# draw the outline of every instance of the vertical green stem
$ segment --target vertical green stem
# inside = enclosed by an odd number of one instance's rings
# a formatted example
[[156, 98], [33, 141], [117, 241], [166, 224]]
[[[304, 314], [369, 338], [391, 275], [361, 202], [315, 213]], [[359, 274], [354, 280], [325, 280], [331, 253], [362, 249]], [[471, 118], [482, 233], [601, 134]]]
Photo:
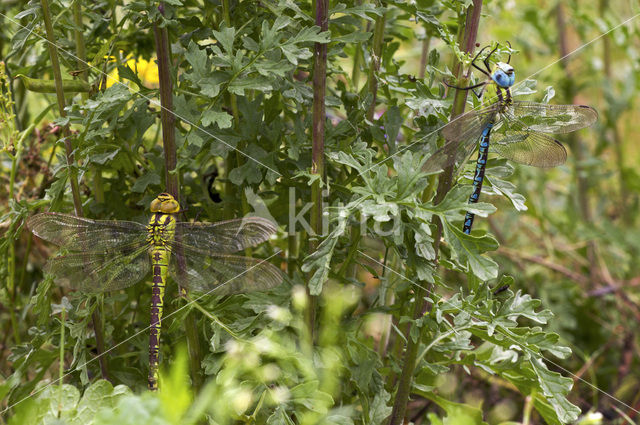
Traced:
[[377, 79], [377, 74], [380, 68], [384, 37], [386, 18], [386, 10], [382, 15], [376, 18], [374, 30], [372, 50], [371, 59], [371, 63], [369, 68], [368, 83], [369, 92], [372, 97], [371, 104], [367, 113], [367, 118], [370, 122], [373, 119], [376, 105], [378, 84]]
[[[163, 141], [163, 147], [165, 159], [165, 177], [166, 189], [175, 199], [180, 200], [180, 188], [179, 175], [176, 170], [177, 162], [177, 148], [175, 142], [175, 116], [173, 110], [173, 87], [170, 71], [171, 55], [168, 31], [166, 27], [161, 28], [156, 21], [153, 26], [158, 66], [161, 107], [161, 118]], [[190, 360], [190, 365], [193, 384], [197, 388], [202, 387], [203, 379], [200, 367], [202, 360], [202, 352], [196, 319], [194, 313], [190, 311], [184, 322]], [[160, 1], [159, 8], [160, 12], [164, 14], [164, 3]], [[179, 273], [183, 271], [184, 265], [179, 261]], [[174, 254], [182, 258], [179, 251]]]
[[60, 332], [59, 355], [59, 375], [58, 398], [58, 417], [60, 419], [63, 407], [64, 383], [64, 359], [65, 337], [66, 309], [63, 306], [61, 313], [61, 328]]
[[[415, 326], [415, 321], [424, 315], [429, 305], [425, 298], [426, 292], [423, 284], [416, 289], [412, 316], [414, 321], [409, 324], [406, 331], [407, 347], [405, 352], [403, 368], [400, 377], [389, 424], [396, 425], [403, 423], [410, 392], [420, 341], [420, 337], [414, 340], [411, 336], [411, 328]], [[474, 0], [472, 5], [467, 9], [464, 35], [461, 41], [461, 49], [470, 54], [474, 51], [477, 35], [482, 6], [482, 0]], [[437, 192], [433, 203], [438, 205], [452, 187], [453, 179], [453, 164], [440, 175]], [[462, 113], [465, 107], [467, 91], [458, 90], [455, 97], [451, 117], [452, 118]], [[434, 236], [434, 250], [438, 259], [439, 246], [443, 228], [442, 222], [435, 215], [436, 232]], [[458, 62], [455, 72], [460, 75], [463, 67]]]
[[[224, 188], [225, 196], [224, 212], [225, 218], [230, 219], [234, 217], [233, 204], [231, 200], [235, 199], [236, 189], [235, 185], [230, 181], [228, 177], [232, 169], [233, 169], [239, 165], [239, 159], [236, 152], [229, 152], [225, 161], [225, 168], [224, 172], [226, 176], [226, 180]], [[237, 100], [236, 95], [232, 93], [228, 93], [228, 101], [231, 107], [234, 124], [234, 128], [238, 123], [239, 115], [237, 107]], [[228, 0], [223, 0], [222, 2], [223, 20], [226, 26], [230, 28], [230, 6]]]
[[[16, 344], [20, 344], [21, 340], [18, 326], [16, 318], [16, 307], [15, 303], [16, 297], [15, 270], [15, 242], [12, 238], [9, 243], [9, 257], [7, 260], [7, 271], [8, 277], [7, 287], [11, 301], [9, 306], [10, 316], [14, 340]], [[10, 175], [9, 192], [9, 199], [14, 200], [14, 191], [15, 175], [18, 161], [21, 155], [21, 146], [18, 146], [15, 153], [11, 156], [12, 162]]]
[[[620, 214], [624, 223], [629, 224], [630, 218], [627, 206], [629, 197], [629, 193], [625, 177], [624, 168], [624, 150], [623, 141], [619, 131], [617, 123], [615, 120], [617, 117], [611, 114], [609, 110], [606, 110], [604, 120], [605, 124], [605, 128], [610, 128], [612, 132], [614, 149], [616, 160], [617, 171], [619, 182], [619, 207]], [[608, 34], [603, 36], [603, 56], [604, 72], [606, 87], [613, 88], [613, 81], [611, 63], [611, 38]], [[609, 0], [600, 0], [599, 9], [601, 17], [604, 17], [609, 7]]]
[[[66, 117], [64, 92], [63, 89], [61, 72], [56, 47], [56, 41], [49, 8], [48, 0], [41, 0], [42, 11], [45, 24], [47, 43], [52, 64], [52, 72], [54, 76], [57, 101], [60, 115], [62, 117]], [[65, 146], [69, 177], [76, 216], [83, 217], [82, 205], [77, 177], [77, 173], [75, 169], [75, 162], [68, 127], [65, 127]]]
[[[243, 165], [244, 159], [240, 152], [244, 149], [244, 144], [239, 142], [234, 152], [230, 152], [227, 157], [225, 171], [227, 178], [225, 185], [225, 193], [226, 197], [225, 210], [225, 214], [226, 218], [232, 218], [234, 215], [232, 199], [239, 195], [241, 201], [242, 211], [244, 215], [249, 214], [249, 206], [245, 194], [241, 191], [236, 195], [237, 189], [234, 185], [227, 177], [233, 168]], [[231, 108], [233, 118], [234, 126], [237, 129], [240, 124], [240, 115], [237, 103], [237, 96], [233, 93], [227, 93], [228, 97], [228, 102]], [[230, 8], [229, 0], [222, 0], [223, 20], [227, 27], [231, 27]], [[244, 251], [249, 257], [251, 254], [251, 248]]]
[[[47, 44], [49, 51], [52, 64], [52, 70], [54, 77], [59, 112], [62, 117], [66, 117], [65, 105], [65, 97], [63, 89], [61, 72], [56, 47], [56, 41], [49, 8], [48, 0], [41, 0], [42, 9], [46, 32]], [[68, 173], [72, 194], [74, 207], [76, 216], [82, 217], [83, 214], [75, 163], [68, 125], [64, 130], [65, 138], [65, 147], [68, 169]], [[108, 379], [106, 360], [102, 354], [104, 351], [104, 342], [101, 323], [101, 318], [97, 310], [93, 311], [92, 318], [95, 335], [99, 361], [103, 378]]]
[[424, 79], [425, 75], [426, 65], [428, 57], [430, 46], [431, 37], [427, 35], [422, 43], [421, 56], [419, 74], [418, 74], [420, 79]]
[[[79, 75], [80, 79], [86, 82], [88, 81], [88, 71], [86, 61], [86, 51], [83, 33], [82, 10], [81, 0], [74, 0], [72, 6], [74, 25], [74, 35], [76, 46], [77, 66], [80, 71]], [[89, 94], [84, 92], [81, 95], [83, 99], [87, 99]]]
[[[361, 67], [363, 59], [362, 45], [361, 41], [354, 44], [354, 53], [352, 75], [352, 86], [354, 91], [357, 92], [361, 73]], [[361, 24], [364, 29], [368, 26], [366, 19], [361, 19]], [[363, 0], [356, 0], [356, 5], [362, 5]]]
[[297, 269], [298, 249], [298, 245], [296, 232], [288, 235], [288, 245], [287, 268], [287, 273], [290, 278], [293, 278], [296, 267]]
[[[76, 47], [77, 66], [80, 71], [79, 78], [88, 83], [88, 71], [87, 67], [85, 42], [83, 32], [82, 9], [81, 0], [74, 0], [72, 6], [74, 25], [74, 35]], [[93, 186], [93, 195], [96, 202], [100, 204], [104, 203], [104, 191], [102, 181], [102, 175], [99, 169], [93, 165], [89, 167], [93, 178], [91, 179]], [[82, 99], [86, 101], [90, 95], [83, 91], [81, 94]]]
[[[312, 201], [313, 205], [310, 224], [315, 234], [315, 238], [310, 243], [310, 252], [314, 252], [318, 245], [318, 240], [323, 232], [323, 211], [322, 192], [325, 170], [324, 156], [325, 126], [326, 117], [325, 106], [327, 59], [327, 43], [314, 43], [313, 91], [314, 93], [313, 104], [312, 145], [312, 160], [311, 173], [320, 176], [312, 185]], [[323, 31], [328, 31], [328, 0], [317, 0], [315, 6], [315, 23]], [[308, 313], [308, 322], [312, 337], [315, 331], [315, 320], [317, 305], [317, 294], [313, 294], [310, 298]]]
[[[588, 193], [589, 189], [588, 173], [584, 172], [585, 153], [586, 149], [584, 143], [574, 133], [568, 136], [572, 145], [575, 158], [576, 166], [574, 170], [574, 176], [576, 180], [578, 202], [580, 214], [585, 223], [592, 223], [593, 217]], [[559, 50], [560, 57], [566, 57], [569, 52], [564, 9], [562, 2], [559, 2], [557, 8], [557, 19]], [[598, 266], [597, 255], [597, 246], [595, 240], [590, 240], [587, 245], [587, 255], [591, 280], [594, 282], [599, 275], [600, 270]], [[560, 63], [564, 71], [567, 84], [564, 85], [565, 89], [565, 97], [575, 103], [575, 94], [574, 85], [572, 84], [573, 78], [566, 59], [562, 59]]]
[[63, 306], [61, 313], [61, 324], [59, 350], [59, 376], [60, 390], [60, 395], [62, 395], [62, 388], [64, 380], [63, 381], [64, 375], [64, 350], [65, 346], [66, 316], [66, 310]]
[[[80, 0], [74, 0], [72, 7], [74, 23], [74, 35], [76, 46], [77, 66], [81, 71], [79, 76], [83, 81], [88, 82], [88, 73], [86, 61], [86, 51], [83, 33], [82, 11]], [[100, 355], [105, 352], [103, 329], [101, 315], [98, 305], [92, 314], [92, 324], [96, 337], [96, 347], [99, 358], [99, 362], [103, 379], [109, 379], [107, 364], [105, 359]], [[91, 171], [93, 175], [92, 181], [94, 189], [93, 194], [97, 203], [104, 203], [104, 192], [102, 186], [102, 177], [100, 172], [95, 167], [91, 166]], [[88, 93], [83, 92], [81, 95], [84, 100], [88, 99]]]

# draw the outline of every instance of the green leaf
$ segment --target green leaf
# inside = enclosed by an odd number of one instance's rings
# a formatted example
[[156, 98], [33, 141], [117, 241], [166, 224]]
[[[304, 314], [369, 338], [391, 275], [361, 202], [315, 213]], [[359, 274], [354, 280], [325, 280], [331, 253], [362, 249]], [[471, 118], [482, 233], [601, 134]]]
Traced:
[[505, 181], [493, 176], [485, 176], [486, 181], [490, 184], [491, 189], [497, 194], [502, 194], [509, 198], [514, 206], [518, 211], [526, 211], [527, 207], [525, 204], [526, 200], [523, 195], [515, 192], [516, 187], [511, 182]]
[[221, 129], [226, 128], [230, 128], [233, 124], [233, 116], [221, 110], [208, 110], [203, 113], [201, 122], [203, 126], [209, 126], [215, 124]]
[[398, 134], [403, 122], [403, 118], [398, 107], [394, 105], [387, 110], [383, 116], [384, 128], [385, 131], [387, 144], [391, 147], [391, 153], [395, 152], [395, 147], [398, 136]]
[[202, 76], [206, 74], [208, 70], [207, 61], [207, 56], [206, 51], [199, 48], [197, 44], [192, 41], [191, 40], [184, 54], [185, 58], [192, 67], [192, 71], [195, 75]]
[[146, 191], [148, 186], [153, 185], [158, 185], [161, 183], [161, 179], [159, 175], [152, 171], [148, 171], [136, 180], [134, 184], [131, 188], [132, 192], [138, 193], [142, 193]]
[[212, 31], [215, 38], [220, 44], [225, 52], [229, 55], [233, 55], [233, 44], [235, 37], [235, 28], [224, 28], [220, 31], [213, 30]]
[[118, 76], [123, 79], [131, 81], [137, 85], [140, 89], [144, 89], [145, 87], [141, 81], [138, 76], [129, 66], [125, 65], [119, 65], [117, 69], [118, 69]]
[[80, 425], [92, 423], [92, 420], [101, 409], [105, 409], [114, 408], [122, 397], [131, 394], [131, 390], [127, 387], [123, 385], [119, 385], [114, 388], [112, 384], [105, 380], [98, 380], [92, 384], [86, 389], [84, 394], [77, 405], [75, 418], [71, 422], [72, 425]]
[[263, 76], [255, 76], [251, 77], [242, 77], [234, 80], [228, 87], [228, 91], [237, 95], [241, 96], [245, 96], [245, 90], [252, 90], [268, 92], [272, 91], [273, 87], [271, 83], [271, 79]]
[[331, 38], [335, 42], [346, 43], [359, 43], [364, 42], [370, 39], [374, 35], [370, 32], [359, 31], [355, 31], [348, 34], [343, 35]]
[[309, 290], [312, 295], [320, 295], [324, 282], [327, 280], [334, 251], [339, 238], [345, 233], [346, 227], [346, 220], [338, 220], [338, 224], [332, 232], [323, 240], [315, 251], [305, 258], [301, 269], [306, 273], [312, 271], [314, 272], [308, 283]]
[[442, 425], [463, 425], [489, 425], [482, 420], [483, 415], [482, 410], [467, 404], [457, 403], [448, 400], [432, 393], [426, 393], [424, 396], [434, 402], [446, 412], [446, 417]]
[[186, 349], [183, 345], [179, 350], [177, 355], [168, 374], [161, 373], [160, 385], [163, 390], [159, 394], [161, 400], [164, 412], [164, 416], [172, 423], [181, 423], [183, 418], [191, 404], [193, 396], [191, 386], [188, 378]]
[[485, 281], [496, 278], [498, 274], [498, 265], [491, 259], [481, 254], [485, 252], [497, 249], [499, 245], [495, 239], [488, 235], [480, 236], [468, 235], [464, 233], [457, 226], [453, 226], [449, 221], [445, 221], [444, 226], [444, 235], [445, 239], [452, 249], [452, 258], [457, 259], [460, 265], [464, 266], [468, 264], [470, 271], [482, 281]]
[[338, 3], [337, 5], [329, 10], [329, 16], [331, 17], [336, 14], [347, 15], [352, 15], [372, 22], [376, 20], [374, 16], [382, 16], [387, 8], [381, 7], [377, 7], [373, 4], [365, 3], [354, 7], [348, 8], [342, 3]]
[[462, 218], [467, 211], [472, 213], [481, 217], [485, 217], [497, 210], [493, 205], [484, 202], [468, 203], [468, 198], [470, 191], [468, 185], [457, 185], [447, 193], [444, 199], [438, 205], [424, 204], [420, 208], [426, 211], [437, 214], [446, 220], [457, 220]]
[[573, 385], [573, 379], [564, 377], [556, 372], [549, 371], [543, 361], [538, 357], [531, 357], [529, 362], [535, 373], [538, 378], [539, 383], [547, 400], [554, 408], [559, 420], [565, 423], [573, 422], [577, 419], [581, 412], [580, 408], [567, 401], [566, 396], [570, 391]]

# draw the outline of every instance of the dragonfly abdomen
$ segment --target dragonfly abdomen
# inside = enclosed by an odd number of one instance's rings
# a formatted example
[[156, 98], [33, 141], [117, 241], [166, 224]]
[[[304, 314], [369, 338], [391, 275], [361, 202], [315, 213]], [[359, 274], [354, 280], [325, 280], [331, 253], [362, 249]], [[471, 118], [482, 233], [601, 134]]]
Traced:
[[[150, 318], [149, 356], [149, 366], [148, 385], [150, 390], [157, 390], [158, 377], [159, 349], [161, 325], [161, 321], [163, 310], [163, 300], [166, 283], [166, 267], [160, 264], [153, 264], [152, 269], [153, 277], [152, 284]], [[154, 252], [152, 258], [157, 256], [158, 252]]]
[[175, 219], [172, 214], [156, 213], [151, 217], [148, 229], [149, 234], [148, 239], [151, 245], [150, 253], [152, 264], [152, 288], [150, 314], [149, 361], [148, 388], [153, 391], [157, 390], [158, 385], [159, 346], [160, 344], [161, 322], [163, 309], [163, 299], [167, 280], [170, 257], [171, 252], [169, 246], [173, 239], [175, 232]]
[[[476, 168], [473, 181], [473, 191], [469, 198], [469, 203], [477, 203], [481, 192], [488, 156], [490, 136], [490, 133], [494, 123], [488, 123], [482, 133], [479, 145], [478, 158], [476, 162]], [[468, 211], [465, 216], [463, 230], [464, 234], [470, 234], [471, 229], [475, 215]]]

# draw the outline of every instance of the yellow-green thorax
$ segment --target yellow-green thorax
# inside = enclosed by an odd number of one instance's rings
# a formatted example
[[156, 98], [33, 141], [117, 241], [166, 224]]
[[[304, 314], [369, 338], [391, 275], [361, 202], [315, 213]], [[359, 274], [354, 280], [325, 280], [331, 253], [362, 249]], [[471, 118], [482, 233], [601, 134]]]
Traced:
[[[148, 241], [153, 248], [153, 250], [158, 249], [167, 248], [167, 244], [172, 241], [175, 233], [175, 214], [180, 211], [180, 204], [174, 199], [172, 195], [165, 193], [161, 193], [158, 197], [151, 202], [150, 208], [152, 215], [148, 225]], [[152, 256], [152, 262], [155, 263], [156, 261]]]

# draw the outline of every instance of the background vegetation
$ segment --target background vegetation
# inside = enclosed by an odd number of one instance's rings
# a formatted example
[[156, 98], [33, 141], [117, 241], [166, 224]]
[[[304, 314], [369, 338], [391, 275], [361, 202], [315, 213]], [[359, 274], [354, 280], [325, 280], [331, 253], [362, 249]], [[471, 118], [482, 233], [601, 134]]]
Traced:
[[[479, 1], [343, 2], [241, 1], [102, 1], [4, 1], [0, 7], [2, 174], [0, 357], [1, 418], [5, 423], [134, 424], [248, 423], [423, 424], [637, 423], [640, 400], [638, 364], [640, 307], [637, 146], [638, 35], [637, 6], [634, 2]], [[187, 210], [181, 219], [212, 221], [254, 213], [273, 218], [280, 226], [278, 237], [247, 254], [269, 259], [284, 270], [290, 279], [269, 293], [251, 293], [223, 298], [212, 294], [190, 304], [169, 290], [162, 336], [163, 389], [155, 395], [146, 391], [149, 287], [143, 283], [123, 291], [96, 296], [56, 287], [41, 269], [55, 248], [31, 236], [23, 220], [39, 210], [61, 211], [102, 219], [146, 220], [150, 200], [165, 189], [177, 195]], [[543, 171], [491, 158], [473, 235], [460, 232], [472, 174], [462, 172], [454, 185], [420, 174], [420, 166], [440, 142], [436, 130], [449, 121], [455, 99], [441, 81], [456, 76], [466, 85], [469, 59], [478, 46], [510, 41], [520, 93], [535, 101], [590, 104], [601, 113], [596, 126], [562, 138], [571, 151], [566, 165]], [[459, 93], [455, 109], [465, 105]]]

